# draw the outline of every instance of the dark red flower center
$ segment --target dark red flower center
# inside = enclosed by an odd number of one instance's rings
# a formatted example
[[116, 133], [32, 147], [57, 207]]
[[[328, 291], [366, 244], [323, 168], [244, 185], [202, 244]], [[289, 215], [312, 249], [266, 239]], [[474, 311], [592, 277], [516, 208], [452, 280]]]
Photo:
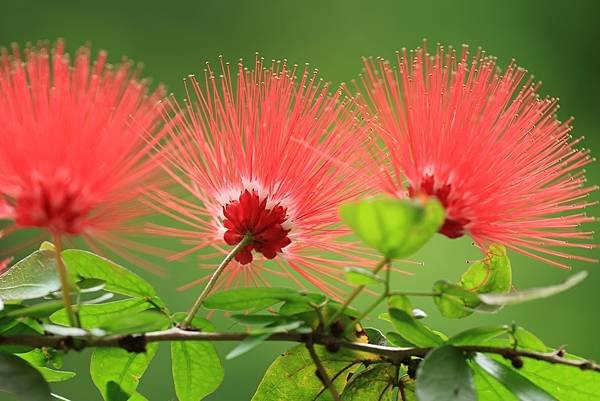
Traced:
[[450, 238], [457, 238], [463, 236], [465, 233], [465, 225], [471, 221], [463, 217], [449, 216], [448, 210], [453, 206], [450, 197], [451, 189], [451, 185], [447, 184], [440, 185], [436, 189], [436, 183], [433, 175], [424, 175], [419, 188], [417, 189], [411, 186], [408, 187], [409, 196], [413, 197], [421, 195], [436, 196], [443, 205], [447, 212], [445, 221], [438, 231], [440, 233]]
[[63, 234], [79, 234], [84, 228], [85, 219], [91, 208], [91, 203], [82, 188], [76, 184], [66, 175], [58, 175], [49, 180], [33, 179], [27, 189], [17, 196], [14, 209], [15, 221], [18, 226], [25, 227], [39, 227], [48, 229], [53, 232]]
[[272, 259], [292, 242], [288, 237], [289, 230], [281, 226], [287, 221], [287, 209], [278, 204], [267, 209], [267, 199], [260, 199], [256, 191], [243, 190], [238, 200], [231, 201], [222, 208], [225, 218], [223, 223], [226, 229], [224, 239], [228, 245], [237, 245], [247, 234], [251, 234], [251, 241], [246, 247], [236, 254], [235, 259], [242, 264], [247, 264], [253, 261], [252, 250], [262, 253], [268, 259]]

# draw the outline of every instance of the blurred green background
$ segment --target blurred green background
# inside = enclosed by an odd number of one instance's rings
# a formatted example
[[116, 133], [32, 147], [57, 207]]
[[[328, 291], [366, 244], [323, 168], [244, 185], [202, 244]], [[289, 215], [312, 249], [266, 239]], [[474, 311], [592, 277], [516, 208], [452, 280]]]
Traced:
[[[0, 3], [0, 45], [65, 37], [70, 51], [89, 40], [95, 49], [107, 49], [114, 63], [123, 55], [145, 64], [145, 75], [168, 85], [169, 90], [182, 97], [182, 78], [190, 73], [201, 73], [205, 61], [215, 61], [220, 53], [233, 62], [242, 57], [252, 61], [256, 50], [268, 59], [286, 58], [293, 63], [308, 63], [320, 69], [323, 78], [335, 84], [355, 78], [361, 70], [361, 56], [390, 56], [401, 47], [414, 48], [426, 37], [432, 43], [480, 46], [499, 58], [499, 65], [505, 65], [513, 58], [543, 81], [542, 93], [561, 97], [561, 118], [576, 115], [574, 135], [587, 135], [583, 145], [600, 152], [600, 137], [598, 117], [600, 110], [599, 29], [600, 2], [587, 0], [571, 1], [411, 1], [300, 1], [143, 1], [111, 0], [79, 2], [4, 0]], [[539, 334], [547, 344], [555, 346], [567, 344], [570, 351], [600, 360], [600, 316], [597, 307], [600, 284], [600, 265], [575, 264], [575, 269], [589, 269], [591, 277], [575, 289], [550, 299], [507, 308], [494, 315], [473, 316], [462, 321], [443, 320], [429, 302], [416, 303], [430, 312], [429, 324], [450, 333], [478, 324], [516, 322]], [[468, 238], [453, 240], [438, 236], [414, 257], [426, 263], [411, 277], [396, 277], [395, 287], [406, 289], [428, 289], [436, 279], [456, 280], [466, 266], [466, 260], [480, 257]], [[226, 377], [222, 387], [209, 400], [248, 400], [266, 367], [288, 344], [273, 344], [225, 363]], [[175, 288], [198, 277], [199, 273], [192, 258], [172, 266], [167, 279], [140, 272], [156, 286], [173, 310], [183, 310], [193, 301], [198, 289], [179, 293]], [[143, 379], [139, 391], [153, 401], [175, 400], [170, 377], [168, 346], [164, 345]], [[88, 352], [74, 353], [67, 358], [66, 367], [78, 370], [80, 374], [75, 380], [53, 386], [54, 391], [74, 401], [92, 401], [100, 399], [87, 373]], [[512, 254], [516, 286], [524, 287], [555, 283], [564, 280], [570, 273]], [[600, 181], [600, 170], [596, 162], [588, 168], [588, 180], [595, 185]], [[216, 317], [220, 329], [230, 328], [224, 319]], [[385, 329], [385, 324], [373, 319], [372, 323]], [[220, 344], [224, 354], [232, 345]], [[599, 215], [597, 207], [589, 212]]]

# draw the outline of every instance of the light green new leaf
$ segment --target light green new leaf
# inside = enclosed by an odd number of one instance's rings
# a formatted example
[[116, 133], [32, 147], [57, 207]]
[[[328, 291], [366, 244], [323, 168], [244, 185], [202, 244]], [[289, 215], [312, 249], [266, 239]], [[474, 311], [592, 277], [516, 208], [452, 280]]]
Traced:
[[512, 273], [510, 261], [505, 246], [493, 244], [487, 249], [485, 258], [472, 264], [462, 276], [458, 284], [451, 284], [444, 281], [435, 282], [433, 289], [438, 295], [434, 297], [435, 304], [442, 315], [449, 318], [461, 318], [471, 315], [474, 310], [493, 312], [497, 311], [500, 307], [483, 304], [479, 295], [491, 293], [505, 293], [510, 290], [512, 283]]
[[9, 300], [24, 300], [41, 298], [60, 289], [61, 287], [55, 264], [55, 256], [53, 251], [41, 250], [33, 253], [15, 264], [0, 276], [0, 299], [4, 301]]
[[445, 345], [431, 351], [420, 365], [417, 373], [416, 394], [419, 401], [477, 401], [471, 369], [468, 365], [466, 356], [461, 350], [449, 345]]
[[13, 396], [16, 400], [23, 401], [51, 401], [51, 397], [49, 385], [38, 371], [25, 360], [14, 355], [4, 353], [0, 353], [0, 393], [7, 393]]
[[394, 401], [394, 384], [396, 379], [395, 374], [396, 369], [393, 365], [383, 364], [379, 364], [368, 368], [354, 376], [352, 380], [345, 388], [341, 396], [342, 401]]
[[89, 252], [81, 250], [70, 249], [62, 252], [62, 255], [69, 272], [76, 282], [82, 279], [95, 279], [102, 280], [105, 284], [104, 288], [108, 291], [134, 297], [144, 297], [153, 298], [157, 294], [151, 285], [136, 274], [117, 264], [107, 259]]
[[[437, 334], [415, 319], [410, 315], [406, 311], [394, 308], [390, 308], [389, 311], [389, 315], [396, 330], [399, 335], [410, 343], [420, 347], [434, 347], [443, 344], [444, 340]], [[392, 340], [392, 336], [391, 338], [388, 333], [388, 339]]]
[[20, 357], [28, 362], [36, 369], [41, 373], [44, 379], [48, 382], [56, 382], [68, 380], [74, 377], [77, 374], [74, 372], [57, 370], [46, 367], [48, 360], [44, 352], [40, 349], [35, 349], [26, 353], [16, 354], [16, 356]]
[[300, 301], [303, 299], [310, 301], [309, 297], [304, 297], [295, 290], [286, 288], [266, 287], [268, 288], [258, 287], [240, 288], [219, 292], [207, 298], [203, 304], [206, 308], [230, 311], [238, 311], [251, 309], [256, 310], [260, 310], [283, 301]]
[[[172, 341], [171, 346], [172, 372], [176, 393], [179, 401], [199, 401], [216, 390], [222, 382], [224, 376], [224, 372], [218, 355], [213, 344], [209, 342], [196, 341], [182, 342]], [[194, 328], [204, 331], [214, 331], [215, 328], [211, 322], [199, 317], [195, 317], [192, 322]], [[185, 314], [180, 313], [173, 316], [173, 321], [180, 322], [185, 318]]]
[[445, 218], [445, 212], [439, 201], [434, 198], [430, 198], [426, 201], [409, 199], [401, 200], [386, 198], [375, 198], [343, 205], [340, 209], [342, 220], [366, 243], [380, 252], [389, 259], [405, 258], [411, 255], [424, 245], [438, 230]]
[[364, 268], [356, 267], [347, 267], [345, 275], [346, 280], [351, 284], [356, 285], [373, 285], [380, 284], [384, 282], [384, 280], [376, 274], [369, 270]]
[[501, 383], [511, 392], [516, 396], [519, 401], [558, 401], [557, 399], [533, 383], [523, 376], [516, 370], [505, 365], [478, 352], [474, 358], [475, 363], [480, 367], [488, 374]]
[[488, 342], [500, 336], [508, 333], [509, 328], [506, 326], [483, 326], [466, 330], [448, 339], [448, 344], [459, 345], [489, 345]]
[[121, 314], [114, 318], [106, 320], [99, 328], [110, 334], [130, 334], [147, 332], [159, 330], [169, 326], [170, 320], [167, 316], [160, 312], [150, 310], [146, 310], [141, 312], [133, 314]]
[[[136, 315], [141, 312], [151, 308], [153, 305], [149, 303], [143, 298], [133, 298], [123, 300], [99, 304], [87, 305], [82, 305], [80, 309], [81, 327], [88, 329], [99, 327], [109, 320], [125, 315]], [[68, 318], [64, 310], [60, 310], [51, 315], [50, 319], [53, 323], [67, 325], [68, 323]]]
[[479, 294], [496, 293], [505, 293], [511, 289], [512, 281], [512, 270], [510, 261], [507, 255], [507, 251], [504, 246], [497, 244], [491, 244], [487, 250], [485, 258], [472, 264], [467, 271], [463, 273], [458, 285], [468, 291], [472, 291]]
[[[134, 394], [140, 380], [154, 356], [158, 347], [158, 343], [149, 343], [145, 353], [131, 353], [121, 348], [96, 348], [92, 354], [90, 365], [90, 373], [94, 383], [106, 401], [124, 401]], [[109, 393], [112, 398], [109, 398]]]
[[528, 289], [510, 293], [502, 294], [484, 294], [480, 295], [480, 300], [489, 305], [497, 305], [516, 304], [528, 301], [550, 297], [551, 296], [565, 291], [577, 285], [587, 277], [587, 271], [581, 271], [571, 276], [567, 280], [560, 284], [544, 287]]
[[[267, 370], [251, 401], [311, 400], [320, 401], [331, 401], [332, 397], [317, 376], [315, 366], [304, 344], [298, 345], [278, 357]], [[372, 357], [371, 355], [358, 353], [342, 349], [336, 353], [329, 353], [321, 346], [314, 346], [317, 354], [321, 360], [326, 371], [340, 394], [347, 382], [348, 375], [356, 370], [359, 360]]]

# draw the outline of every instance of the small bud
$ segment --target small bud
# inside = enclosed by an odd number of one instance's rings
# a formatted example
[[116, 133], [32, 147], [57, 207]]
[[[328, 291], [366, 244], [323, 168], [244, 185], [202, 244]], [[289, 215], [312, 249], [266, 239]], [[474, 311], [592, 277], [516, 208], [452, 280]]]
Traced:
[[511, 359], [510, 358], [512, 366], [516, 369], [520, 369], [522, 368], [524, 363], [522, 358], [518, 356], [513, 356]]

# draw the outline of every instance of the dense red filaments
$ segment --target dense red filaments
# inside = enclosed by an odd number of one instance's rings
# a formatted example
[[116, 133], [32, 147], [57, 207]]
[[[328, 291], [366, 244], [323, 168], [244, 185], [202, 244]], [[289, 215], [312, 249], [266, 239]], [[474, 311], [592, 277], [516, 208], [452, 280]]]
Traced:
[[150, 150], [160, 138], [162, 119], [158, 103], [161, 98], [161, 90], [148, 94], [147, 83], [138, 80], [136, 71], [128, 61], [112, 67], [107, 62], [107, 54], [101, 51], [93, 62], [88, 47], [78, 49], [72, 64], [60, 40], [54, 49], [27, 47], [22, 58], [20, 50], [14, 45], [11, 54], [4, 49], [0, 53], [0, 159], [0, 218], [12, 221], [14, 226], [6, 232], [22, 227], [44, 228], [56, 235], [82, 235], [96, 249], [96, 242], [112, 247], [120, 242], [114, 238], [136, 230], [128, 224], [152, 211], [138, 200], [141, 193], [157, 185], [158, 155], [148, 156]]
[[230, 245], [235, 245], [242, 241], [245, 235], [250, 235], [252, 239], [249, 245], [237, 254], [235, 259], [242, 264], [247, 264], [253, 261], [252, 250], [262, 253], [268, 259], [272, 259], [292, 242], [288, 237], [289, 230], [284, 229], [282, 225], [287, 219], [285, 208], [277, 204], [271, 208], [266, 207], [267, 199], [261, 200], [255, 191], [244, 190], [238, 200], [233, 200], [223, 207], [223, 213], [225, 217], [223, 224], [227, 230], [224, 235], [225, 242]]
[[466, 46], [461, 54], [438, 46], [434, 54], [428, 54], [426, 49], [398, 53], [396, 67], [383, 60], [365, 60], [366, 72], [363, 77], [364, 96], [378, 117], [372, 118], [365, 103], [365, 115], [374, 125], [389, 150], [391, 168], [382, 185], [389, 193], [402, 194], [406, 185], [409, 196], [432, 195], [439, 197], [446, 208], [447, 218], [440, 232], [452, 238], [468, 233], [481, 248], [492, 242], [500, 243], [531, 257], [563, 267], [569, 267], [553, 257], [591, 261], [595, 260], [559, 250], [554, 247], [591, 248], [592, 232], [580, 230], [580, 224], [595, 220], [585, 214], [583, 209], [593, 203], [586, 198], [596, 187], [586, 187], [583, 167], [591, 161], [588, 151], [574, 147], [582, 138], [574, 140], [570, 137], [571, 120], [561, 122], [556, 119], [557, 99], [549, 98], [542, 99], [536, 94], [539, 85], [529, 80], [521, 84], [527, 73], [511, 63], [503, 74], [498, 73], [495, 59], [478, 52], [470, 62]]
[[[364, 146], [369, 131], [357, 126], [357, 112], [348, 99], [343, 99], [341, 90], [330, 96], [326, 84], [307, 70], [289, 69], [285, 62], [275, 62], [267, 68], [258, 58], [253, 69], [245, 68], [241, 62], [233, 72], [226, 63], [222, 63], [220, 74], [215, 74], [208, 66], [202, 79], [190, 78], [187, 82], [188, 100], [182, 105], [170, 98], [170, 142], [167, 170], [186, 192], [178, 196], [165, 192], [155, 192], [155, 205], [166, 215], [178, 222], [179, 227], [156, 227], [153, 232], [180, 238], [190, 248], [173, 257], [181, 257], [210, 246], [218, 252], [203, 256], [212, 258], [226, 253], [249, 232], [253, 241], [224, 272], [219, 287], [266, 285], [265, 275], [279, 276], [303, 287], [302, 278], [333, 296], [339, 293], [335, 285], [345, 285], [341, 272], [345, 265], [372, 265], [369, 255], [355, 244], [339, 242], [350, 232], [339, 225], [338, 206], [365, 193], [373, 186], [364, 177], [363, 169], [372, 160]], [[214, 270], [216, 263], [199, 264], [202, 269]], [[190, 284], [203, 283], [206, 277]]]

